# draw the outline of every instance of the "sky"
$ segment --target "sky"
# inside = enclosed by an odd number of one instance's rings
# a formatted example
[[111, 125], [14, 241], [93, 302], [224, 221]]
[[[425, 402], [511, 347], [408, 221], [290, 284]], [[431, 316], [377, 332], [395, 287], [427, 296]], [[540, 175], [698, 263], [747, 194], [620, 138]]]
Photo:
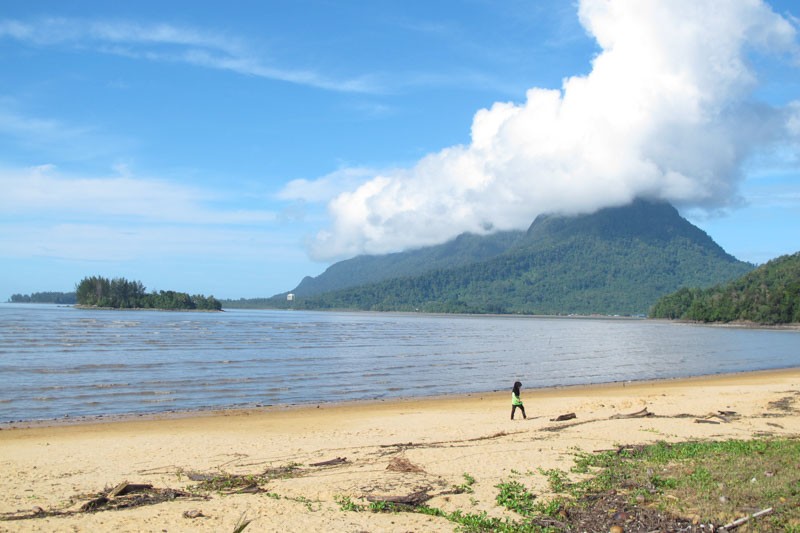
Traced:
[[86, 275], [142, 281], [148, 290], [171, 290], [229, 298], [265, 297], [293, 289], [304, 277], [320, 275], [331, 263], [361, 254], [381, 254], [441, 243], [461, 234], [525, 228], [541, 213], [582, 214], [643, 198], [668, 201], [736, 258], [757, 264], [800, 250], [800, 12], [796, 0], [520, 0], [202, 1], [5, 1], [0, 8], [0, 302], [16, 293], [71, 290]]

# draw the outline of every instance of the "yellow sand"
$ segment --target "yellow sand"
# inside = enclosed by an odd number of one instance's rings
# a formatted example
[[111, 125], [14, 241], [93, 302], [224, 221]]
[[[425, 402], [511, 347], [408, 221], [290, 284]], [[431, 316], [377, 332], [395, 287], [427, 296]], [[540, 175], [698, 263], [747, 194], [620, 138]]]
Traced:
[[[536, 469], [571, 468], [575, 450], [594, 451], [629, 444], [698, 439], [748, 438], [765, 435], [793, 436], [800, 434], [800, 369], [695, 379], [542, 390], [521, 390], [529, 420], [510, 420], [510, 391], [457, 397], [287, 409], [276, 408], [71, 425], [0, 429], [0, 518], [42, 510], [76, 510], [96, 492], [123, 482], [151, 484], [159, 488], [184, 489], [193, 485], [186, 473], [259, 474], [270, 468], [298, 463], [300, 476], [269, 481], [264, 494], [211, 494], [208, 500], [179, 500], [130, 509], [0, 522], [0, 531], [231, 531], [242, 514], [253, 521], [245, 531], [346, 531], [453, 531], [454, 525], [444, 519], [409, 513], [387, 514], [344, 512], [335, 500], [347, 496], [357, 503], [370, 496], [404, 496], [422, 489], [435, 496], [427, 504], [449, 511], [486, 512], [491, 516], [512, 516], [495, 504], [496, 484], [516, 478], [538, 494], [546, 493], [547, 481]], [[695, 422], [717, 411], [736, 411], [740, 417], [717, 425]], [[465, 472], [476, 480], [473, 494], [442, 494], [465, 482]], [[403, 458], [421, 471], [403, 472], [386, 468]], [[633, 413], [645, 408], [657, 417], [614, 419], [613, 415]], [[348, 460], [342, 465], [315, 467], [309, 465], [339, 457]], [[550, 420], [567, 413], [576, 413], [573, 420], [558, 422]], [[195, 519], [183, 516], [186, 510], [203, 514]]]

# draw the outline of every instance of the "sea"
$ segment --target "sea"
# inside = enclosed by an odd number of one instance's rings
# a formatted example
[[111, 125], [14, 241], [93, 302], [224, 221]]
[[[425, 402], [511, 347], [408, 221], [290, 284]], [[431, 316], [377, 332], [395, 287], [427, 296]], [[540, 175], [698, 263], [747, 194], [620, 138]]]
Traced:
[[223, 312], [168, 312], [137, 310], [91, 310], [66, 306], [31, 304], [0, 304], [0, 423], [307, 404], [476, 393], [510, 389], [515, 380], [522, 381], [524, 389], [685, 377], [795, 367], [800, 366], [800, 331], [696, 325], [644, 319], [327, 312], [280, 310], [227, 310]]

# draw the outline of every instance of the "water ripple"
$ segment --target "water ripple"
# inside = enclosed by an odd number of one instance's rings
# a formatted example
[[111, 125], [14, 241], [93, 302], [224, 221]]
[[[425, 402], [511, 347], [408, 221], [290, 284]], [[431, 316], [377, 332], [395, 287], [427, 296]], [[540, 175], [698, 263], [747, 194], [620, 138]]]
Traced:
[[700, 327], [636, 320], [617, 320], [268, 311], [228, 311], [224, 313], [171, 313], [83, 310], [59, 306], [0, 304], [0, 422], [243, 406], [353, 400], [505, 390], [517, 379], [527, 388], [628, 380], [663, 378], [800, 366], [800, 332]]

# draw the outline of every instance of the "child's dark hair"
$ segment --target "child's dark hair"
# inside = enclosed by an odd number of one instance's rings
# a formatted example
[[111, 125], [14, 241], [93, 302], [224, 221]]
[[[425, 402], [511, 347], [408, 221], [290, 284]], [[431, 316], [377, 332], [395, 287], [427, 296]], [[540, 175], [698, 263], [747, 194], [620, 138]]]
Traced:
[[518, 381], [517, 380], [514, 384], [513, 389], [512, 389], [514, 394], [519, 395], [520, 389], [522, 384]]

